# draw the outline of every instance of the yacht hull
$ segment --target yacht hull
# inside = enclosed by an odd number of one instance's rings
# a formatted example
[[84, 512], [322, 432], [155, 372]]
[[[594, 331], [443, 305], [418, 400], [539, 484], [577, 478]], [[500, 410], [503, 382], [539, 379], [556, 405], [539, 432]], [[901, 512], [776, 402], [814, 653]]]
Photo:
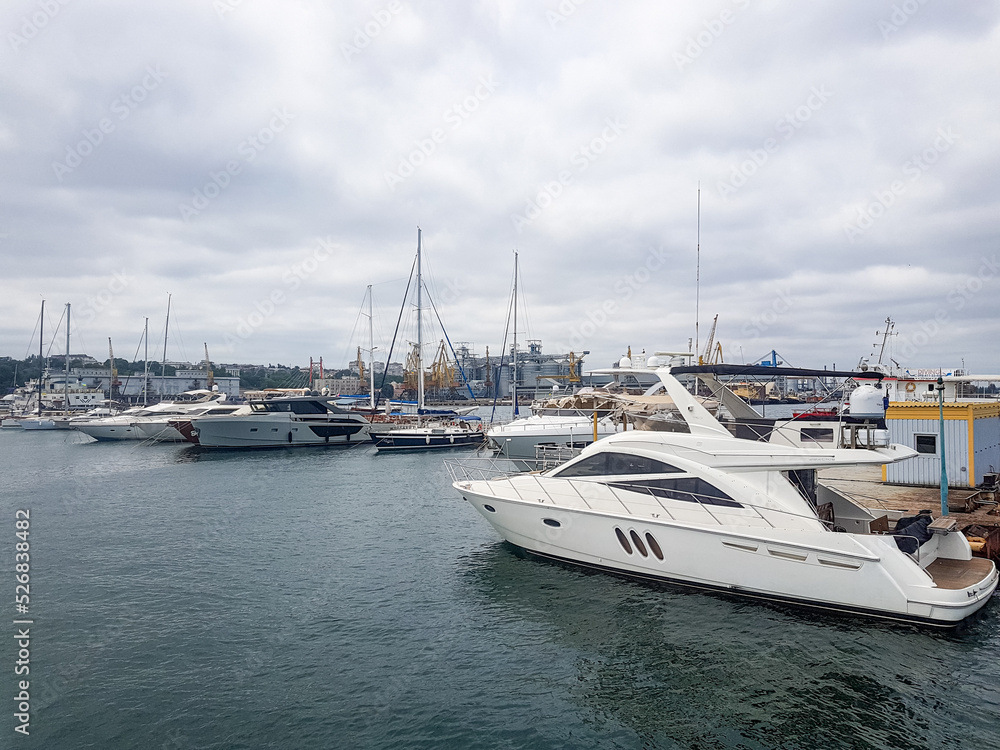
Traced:
[[[487, 434], [491, 445], [498, 454], [510, 459], [536, 459], [536, 446], [546, 446], [584, 448], [594, 442], [594, 429], [592, 420], [585, 417], [547, 416], [537, 416], [533, 415], [488, 430]], [[597, 433], [598, 439], [621, 432], [621, 425], [604, 420], [598, 422]]]
[[101, 420], [97, 422], [76, 424], [75, 429], [99, 441], [108, 441], [139, 440], [143, 439], [131, 423], [126, 420], [114, 422], [107, 420]]
[[158, 421], [156, 422], [136, 422], [132, 424], [133, 429], [140, 439], [158, 442], [185, 442], [187, 438], [166, 421]]
[[430, 432], [388, 432], [370, 436], [378, 451], [405, 450], [419, 450], [461, 448], [472, 448], [482, 445], [484, 438], [482, 433], [463, 430], [445, 434], [434, 434]]
[[997, 588], [998, 574], [991, 562], [977, 558], [964, 562], [968, 569], [964, 586], [951, 580], [944, 586], [935, 585], [935, 579], [908, 555], [900, 551], [889, 537], [827, 532], [802, 533], [778, 529], [696, 526], [653, 518], [584, 511], [547, 504], [526, 495], [525, 501], [499, 497], [483, 482], [456, 482], [454, 486], [486, 519], [507, 542], [534, 555], [629, 577], [823, 609], [951, 628], [984, 606]]
[[338, 445], [357, 444], [367, 438], [369, 424], [364, 420], [341, 418], [325, 419], [321, 418], [313, 419], [306, 418], [290, 420], [286, 418], [273, 419], [263, 415], [259, 417], [232, 416], [195, 418], [191, 420], [192, 432], [199, 446], [211, 448], [261, 448]]

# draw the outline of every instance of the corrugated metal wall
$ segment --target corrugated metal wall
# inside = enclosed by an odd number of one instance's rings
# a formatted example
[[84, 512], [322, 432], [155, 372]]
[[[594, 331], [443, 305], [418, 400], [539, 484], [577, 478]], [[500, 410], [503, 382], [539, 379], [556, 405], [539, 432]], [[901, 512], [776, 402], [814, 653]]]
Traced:
[[[945, 420], [945, 441], [946, 465], [949, 487], [972, 487], [976, 482], [970, 480], [968, 462], [968, 423], [964, 420]], [[920, 485], [940, 485], [940, 455], [919, 454], [913, 458], [886, 466], [886, 481], [893, 483]], [[940, 423], [937, 419], [888, 419], [887, 424], [891, 442], [915, 448], [915, 435], [921, 434], [938, 436]]]
[[975, 484], [980, 484], [983, 480], [984, 474], [1000, 472], [1000, 417], [989, 417], [975, 420], [974, 431], [975, 459]]

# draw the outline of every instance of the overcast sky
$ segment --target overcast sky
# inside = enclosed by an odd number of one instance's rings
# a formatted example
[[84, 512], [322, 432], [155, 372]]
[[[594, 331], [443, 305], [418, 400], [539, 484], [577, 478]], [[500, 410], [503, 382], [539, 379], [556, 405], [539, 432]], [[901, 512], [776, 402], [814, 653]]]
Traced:
[[[116, 356], [133, 360], [148, 316], [151, 360], [161, 358], [168, 293], [173, 297], [167, 358], [199, 360], [206, 342], [214, 362], [307, 364], [310, 357], [341, 367], [367, 339], [367, 318], [359, 317], [367, 285], [373, 285], [377, 347], [391, 340], [421, 226], [428, 285], [451, 339], [496, 355], [504, 338], [516, 248], [521, 272], [518, 340], [539, 339], [546, 353], [588, 350], [587, 367], [605, 367], [626, 352], [687, 349], [690, 338], [704, 348], [714, 315], [726, 362], [752, 361], [774, 350], [791, 365], [852, 367], [871, 353], [887, 317], [896, 323], [891, 355], [903, 365], [999, 373], [997, 292], [1000, 287], [1000, 5], [994, 1], [850, 0], [827, 4], [742, 0], [673, 3], [578, 0], [329, 3], [307, 0], [175, 0], [161, 4], [98, 0], [9, 0], [0, 12], [0, 197], [0, 354], [20, 358], [36, 350], [40, 301], [46, 299], [46, 346], [67, 301], [74, 318], [72, 350], [104, 359], [112, 336]], [[51, 351], [65, 351], [63, 332]]]

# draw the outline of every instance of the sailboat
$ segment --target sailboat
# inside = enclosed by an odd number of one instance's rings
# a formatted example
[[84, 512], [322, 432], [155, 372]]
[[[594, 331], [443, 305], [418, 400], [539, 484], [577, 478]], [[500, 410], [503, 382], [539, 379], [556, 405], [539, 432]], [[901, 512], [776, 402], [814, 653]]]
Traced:
[[425, 405], [425, 376], [422, 358], [422, 324], [423, 288], [421, 270], [422, 233], [418, 226], [417, 254], [415, 263], [416, 277], [417, 340], [414, 349], [414, 364], [417, 375], [417, 424], [413, 426], [394, 426], [384, 430], [373, 429], [369, 435], [378, 451], [443, 449], [480, 446], [484, 440], [483, 431], [475, 428], [466, 420], [448, 421], [439, 418], [424, 423]]
[[535, 414], [525, 417], [520, 416], [518, 398], [517, 298], [519, 273], [518, 254], [515, 250], [514, 257], [514, 280], [511, 299], [511, 310], [513, 322], [513, 345], [511, 351], [511, 399], [513, 420], [505, 423], [493, 423], [486, 431], [488, 446], [500, 457], [526, 462], [536, 460], [538, 447], [570, 451], [584, 448], [596, 440], [623, 430], [622, 422], [606, 417], [597, 420], [583, 414]]

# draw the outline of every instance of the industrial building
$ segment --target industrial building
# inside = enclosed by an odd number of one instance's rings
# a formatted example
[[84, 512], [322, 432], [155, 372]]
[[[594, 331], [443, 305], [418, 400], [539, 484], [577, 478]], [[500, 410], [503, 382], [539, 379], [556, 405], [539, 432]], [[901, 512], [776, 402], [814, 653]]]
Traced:
[[[457, 362], [453, 376], [445, 371], [443, 380], [434, 381], [435, 398], [443, 396], [445, 390], [468, 396], [469, 392], [463, 382], [463, 374], [476, 398], [490, 398], [497, 394], [500, 398], [510, 398], [514, 374], [512, 345], [503, 357], [490, 353], [488, 346], [484, 356], [476, 356], [469, 342], [458, 342], [455, 347]], [[583, 383], [583, 359], [589, 352], [558, 354], [543, 354], [541, 340], [529, 340], [527, 350], [518, 348], [516, 362], [517, 391], [527, 397], [551, 393], [554, 386], [560, 390], [573, 389]]]
[[[177, 369], [174, 375], [161, 375], [150, 372], [148, 376], [149, 385], [148, 389], [150, 398], [168, 398], [187, 391], [208, 388], [208, 374], [204, 369]], [[88, 386], [109, 392], [111, 375], [106, 367], [71, 368], [71, 376], [78, 378]], [[133, 401], [142, 398], [144, 377], [140, 375], [124, 375], [119, 377], [118, 393], [124, 398]], [[213, 376], [213, 382], [217, 390], [226, 393], [228, 398], [237, 398], [240, 392], [240, 378], [231, 376]]]

